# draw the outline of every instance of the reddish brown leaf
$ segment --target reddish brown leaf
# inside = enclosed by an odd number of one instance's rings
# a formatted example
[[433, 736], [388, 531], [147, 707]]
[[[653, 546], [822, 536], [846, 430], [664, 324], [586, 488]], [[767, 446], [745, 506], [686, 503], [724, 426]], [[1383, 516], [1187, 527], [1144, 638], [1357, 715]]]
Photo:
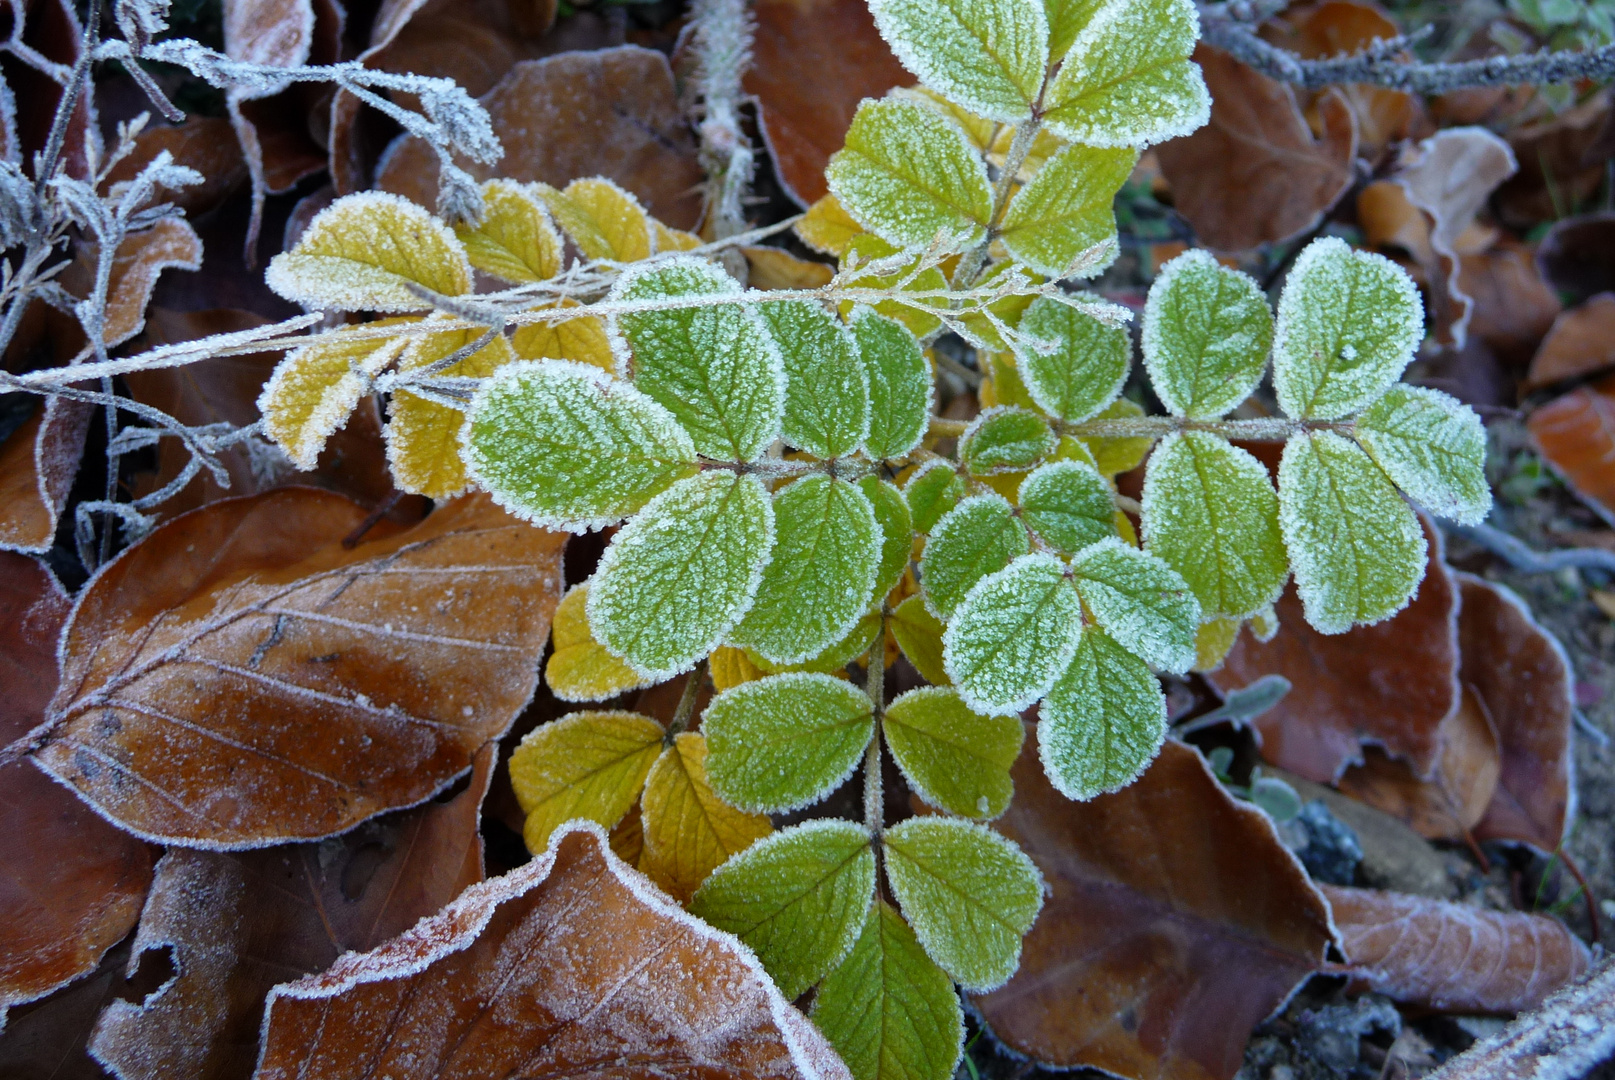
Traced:
[[[181, 218], [165, 218], [148, 230], [128, 236], [120, 245], [114, 257], [107, 293], [103, 339], [109, 348], [127, 341], [141, 331], [145, 322], [145, 313], [160, 274], [167, 269], [200, 270], [203, 253], [202, 243], [190, 225]], [[62, 284], [79, 298], [88, 297], [95, 279], [98, 246], [87, 242], [80, 248], [70, 269], [62, 275]], [[85, 357], [90, 352], [87, 345], [80, 355]]]
[[168, 150], [176, 164], [196, 169], [203, 177], [202, 183], [164, 193], [163, 200], [174, 203], [189, 215], [203, 214], [215, 209], [247, 179], [247, 167], [228, 121], [221, 118], [197, 116], [178, 125], [147, 128], [136, 138], [134, 152], [114, 166], [107, 178], [107, 186], [132, 179], [163, 150]]
[[1545, 279], [1572, 304], [1580, 304], [1600, 293], [1615, 292], [1615, 211], [1567, 218], [1557, 222], [1543, 238], [1537, 250], [1537, 262]]
[[1397, 893], [1324, 885], [1347, 962], [1355, 969], [1355, 982], [1405, 1003], [1454, 1012], [1512, 1013], [1537, 1007], [1552, 992], [1583, 974], [1591, 964], [1587, 948], [1556, 920], [1534, 914], [1495, 912], [1468, 905]]
[[619, 1078], [730, 1077], [840, 1080], [849, 1074], [822, 1037], [776, 990], [749, 949], [689, 916], [610, 851], [604, 832], [591, 823], [573, 822], [557, 830], [546, 853], [507, 875], [473, 887], [437, 916], [367, 954], [349, 954], [323, 974], [275, 988], [269, 999], [259, 1080], [309, 1080], [366, 1075], [448, 1080], [504, 1076], [610, 1075]]
[[[4, 77], [12, 91], [17, 108], [15, 156], [9, 159], [26, 166], [46, 147], [64, 87], [45, 73], [19, 60], [4, 64]], [[19, 9], [26, 9], [22, 41], [50, 61], [71, 69], [80, 55], [84, 35], [78, 6], [70, 0], [36, 0], [25, 5], [9, 5], [1, 17], [7, 38], [16, 32], [10, 25]], [[65, 172], [77, 180], [91, 179], [92, 161], [105, 162], [93, 83], [86, 81], [79, 99], [68, 120], [61, 159]]]
[[1615, 365], [1615, 293], [1606, 292], [1592, 297], [1580, 306], [1562, 313], [1556, 320], [1532, 361], [1524, 389], [1536, 389], [1594, 373]]
[[1140, 1080], [1202, 1080], [1231, 1077], [1239, 1068], [1249, 1033], [1319, 966], [1332, 939], [1326, 906], [1299, 864], [1280, 842], [1267, 815], [1228, 796], [1194, 749], [1170, 740], [1142, 778], [1120, 791], [1085, 802], [1068, 801], [1050, 786], [1034, 753], [1022, 754], [1014, 769], [1016, 797], [997, 827], [1024, 848], [1044, 874], [1050, 890], [1044, 909], [1025, 940], [1021, 969], [1002, 989], [974, 1000], [998, 1039], [1042, 1063], [1059, 1067], [1089, 1066]]
[[422, 524], [347, 548], [341, 542], [366, 517], [363, 508], [335, 494], [297, 487], [212, 504], [164, 525], [114, 560], [87, 586], [64, 635], [64, 680], [48, 714], [53, 726], [35, 760], [110, 817], [140, 835], [198, 847], [245, 848], [339, 833], [376, 814], [420, 803], [467, 769], [476, 750], [501, 734], [531, 696], [560, 582], [559, 557], [564, 537], [518, 523], [481, 496], [448, 502]]
[[59, 514], [66, 503], [77, 471], [94, 406], [53, 396], [47, 399], [41, 409], [0, 445], [0, 548], [26, 552], [45, 552], [53, 545]]
[[[1268, 23], [1264, 29], [1278, 30], [1279, 43], [1307, 60], [1355, 55], [1379, 40], [1392, 40], [1401, 34], [1399, 27], [1375, 6], [1345, 0], [1327, 0], [1286, 9], [1283, 24]], [[1340, 88], [1358, 121], [1361, 150], [1365, 157], [1376, 158], [1392, 143], [1407, 136], [1417, 116], [1417, 103], [1411, 94], [1362, 84], [1349, 84]]]
[[90, 974], [63, 987], [46, 998], [13, 1009], [0, 1036], [0, 1076], [22, 1080], [106, 1080], [108, 1074], [87, 1052], [88, 1040], [101, 1009], [120, 995], [138, 1000], [142, 989], [151, 989], [152, 974], [138, 971], [132, 980], [126, 973], [131, 937], [127, 937], [104, 955], [100, 965]]
[[1460, 255], [1459, 285], [1474, 302], [1468, 332], [1495, 352], [1506, 363], [1523, 367], [1562, 308], [1559, 301], [1541, 277], [1527, 249], [1507, 239], [1484, 252]]
[[1609, 376], [1595, 384], [1580, 387], [1535, 410], [1526, 421], [1535, 448], [1585, 503], [1607, 521], [1615, 525], [1615, 376]]

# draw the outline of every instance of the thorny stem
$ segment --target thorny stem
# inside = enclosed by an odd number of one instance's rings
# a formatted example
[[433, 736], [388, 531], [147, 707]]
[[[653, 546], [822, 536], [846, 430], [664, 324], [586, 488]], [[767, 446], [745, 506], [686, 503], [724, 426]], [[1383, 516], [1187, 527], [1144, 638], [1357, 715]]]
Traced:
[[678, 735], [686, 729], [694, 713], [699, 695], [707, 680], [710, 660], [703, 658], [688, 676], [673, 718], [669, 724], [663, 740], [664, 745], [671, 746]]

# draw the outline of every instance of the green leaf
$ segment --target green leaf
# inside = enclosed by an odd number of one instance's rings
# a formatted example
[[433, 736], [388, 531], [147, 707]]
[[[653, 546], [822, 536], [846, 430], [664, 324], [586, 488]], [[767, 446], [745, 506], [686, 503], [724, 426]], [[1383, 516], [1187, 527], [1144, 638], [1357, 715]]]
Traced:
[[1390, 617], [1407, 604], [1424, 573], [1427, 553], [1425, 536], [1414, 514], [1389, 479], [1359, 446], [1332, 432], [1296, 433], [1286, 444], [1279, 470], [1280, 523], [1307, 621], [1322, 634], [1342, 633], [1356, 624], [1372, 624]]
[[1198, 66], [1188, 60], [1199, 34], [1198, 18], [1192, 0], [1107, 0], [1076, 37], [1046, 97], [1045, 123], [1057, 134], [1070, 141], [1102, 148], [1152, 144], [1188, 134], [1208, 122], [1211, 101]]
[[944, 636], [945, 666], [964, 703], [982, 713], [1016, 712], [1034, 703], [1048, 691], [1070, 660], [1082, 627], [1081, 602], [1067, 579], [1065, 563], [1049, 553], [1035, 553], [1019, 557], [1002, 570], [981, 579], [966, 596], [953, 615]]
[[949, 619], [970, 589], [981, 579], [1002, 569], [1029, 550], [1029, 537], [1009, 503], [998, 494], [983, 494], [965, 499], [940, 520], [927, 542], [919, 565], [920, 579], [927, 608], [941, 620]]
[[586, 581], [569, 589], [554, 610], [551, 623], [551, 648], [544, 672], [546, 684], [558, 700], [571, 702], [602, 701], [646, 685], [639, 675], [599, 644], [588, 627], [586, 609], [588, 586]]
[[854, 1080], [951, 1080], [960, 1058], [964, 1032], [962, 1011], [951, 980], [926, 954], [912, 930], [892, 906], [878, 899], [871, 907], [853, 951], [820, 984], [810, 1016], [846, 1064]]
[[963, 987], [974, 992], [986, 992], [1006, 982], [1018, 966], [1022, 939], [1042, 906], [1043, 881], [1035, 865], [1016, 844], [980, 825], [956, 819], [915, 816], [884, 832], [885, 865], [892, 890], [926, 952]]
[[[1019, 325], [1023, 340], [1016, 343], [1017, 367], [1029, 393], [1042, 409], [1060, 420], [1075, 422], [1094, 416], [1117, 398], [1127, 378], [1133, 349], [1126, 329], [1110, 326], [1087, 314], [1046, 296], [1033, 303]], [[1034, 342], [1050, 346], [1049, 351], [1042, 351]]]
[[794, 671], [806, 671], [836, 674], [867, 652], [877, 633], [880, 614], [878, 607], [864, 615], [844, 637], [814, 656], [794, 664], [777, 664], [751, 649], [744, 650], [744, 654], [749, 662], [766, 674], [777, 674]]
[[706, 709], [701, 727], [708, 740], [707, 776], [714, 790], [728, 803], [747, 812], [781, 813], [815, 803], [843, 783], [858, 763], [873, 732], [873, 704], [863, 692], [845, 680], [814, 673], [786, 673], [741, 684], [718, 695]]
[[848, 214], [876, 235], [902, 247], [926, 247], [942, 234], [959, 251], [983, 240], [992, 211], [992, 191], [983, 160], [959, 125], [939, 112], [905, 99], [864, 100], [846, 134], [844, 148], [833, 155], [825, 174], [831, 190]]
[[952, 463], [941, 459], [931, 459], [911, 474], [904, 487], [904, 493], [912, 514], [914, 529], [921, 533], [930, 533], [940, 519], [956, 505], [965, 494], [965, 482], [956, 472]]
[[911, 690], [893, 701], [883, 716], [882, 729], [887, 745], [914, 792], [928, 804], [965, 817], [988, 818], [998, 817], [1008, 806], [1014, 789], [1009, 770], [1020, 753], [1025, 731], [1018, 716], [984, 715], [971, 710], [953, 689], [933, 686]]
[[454, 231], [464, 246], [471, 263], [476, 269], [513, 284], [533, 283], [552, 277], [561, 270], [562, 242], [543, 203], [524, 185], [511, 180], [497, 179], [482, 184], [483, 216], [477, 225], [458, 224]]
[[1072, 276], [1073, 266], [1084, 253], [1101, 244], [1111, 244], [1109, 257], [1084, 265], [1080, 277], [1092, 277], [1103, 271], [1115, 259], [1116, 225], [1113, 201], [1137, 162], [1138, 152], [1133, 146], [1108, 149], [1071, 144], [1046, 163], [1010, 202], [999, 234], [1012, 256], [1048, 276], [1059, 278]]
[[1280, 407], [1292, 418], [1338, 419], [1368, 406], [1401, 376], [1423, 337], [1423, 310], [1419, 292], [1407, 274], [1384, 256], [1352, 249], [1341, 239], [1328, 237], [1311, 242], [1296, 260], [1279, 301], [1274, 340], [1273, 385]]
[[870, 423], [864, 449], [872, 460], [901, 458], [921, 442], [929, 422], [933, 386], [930, 365], [914, 336], [904, 326], [863, 306], [854, 311], [851, 326], [869, 381]]
[[878, 29], [902, 64], [941, 95], [991, 120], [1014, 123], [1028, 118], [1041, 90], [1049, 60], [1049, 26], [1040, 0], [875, 0], [870, 5]]
[[1245, 619], [1277, 600], [1288, 574], [1288, 562], [1279, 523], [1279, 504], [1266, 468], [1252, 455], [1210, 432], [1191, 431], [1167, 436], [1152, 454], [1143, 489], [1142, 522], [1147, 549], [1184, 577], [1199, 601], [1203, 616], [1222, 615]]
[[1085, 800], [1126, 786], [1139, 776], [1158, 753], [1167, 731], [1167, 709], [1161, 687], [1146, 664], [1096, 627], [1085, 628], [1077, 650], [1065, 672], [1040, 706], [1037, 733], [1040, 759], [1053, 786], [1069, 798]]
[[974, 475], [1026, 470], [1055, 449], [1057, 438], [1045, 419], [1030, 410], [1003, 406], [983, 411], [967, 428], [959, 443], [959, 458]]
[[1263, 290], [1246, 274], [1223, 267], [1206, 251], [1190, 250], [1162, 266], [1148, 294], [1142, 331], [1144, 361], [1158, 397], [1173, 415], [1206, 420], [1222, 416], [1245, 399], [1261, 380], [1273, 335], [1273, 318]]
[[1099, 541], [1116, 535], [1114, 498], [1110, 487], [1093, 466], [1075, 460], [1050, 462], [1033, 471], [1020, 486], [1019, 497], [1022, 519], [1036, 534], [1062, 552], [1073, 553]]
[[952, 684], [944, 666], [942, 637], [946, 627], [925, 607], [923, 596], [913, 595], [904, 600], [892, 613], [888, 626], [893, 638], [900, 649], [923, 678], [935, 685], [944, 686]]
[[[926, 338], [941, 327], [942, 321], [933, 311], [949, 307], [948, 300], [933, 295], [948, 290], [947, 280], [937, 266], [918, 269], [924, 253], [905, 253], [902, 249], [871, 233], [865, 233], [855, 238], [843, 253], [842, 269], [848, 272], [846, 288], [881, 290], [895, 293], [903, 298], [882, 299], [873, 305], [875, 312], [898, 322], [918, 338]], [[841, 316], [851, 321], [859, 304], [849, 300], [838, 305]], [[905, 295], [917, 292], [934, 294], [927, 299]]]
[[774, 497], [775, 536], [774, 555], [763, 575], [752, 608], [732, 633], [731, 643], [749, 647], [775, 663], [789, 664], [806, 660], [846, 636], [868, 609], [879, 566], [881, 535], [870, 503], [860, 490], [844, 480], [816, 474], [791, 483]]
[[617, 824], [638, 799], [650, 769], [663, 749], [664, 728], [654, 720], [634, 712], [574, 712], [527, 734], [509, 758], [510, 781], [525, 817], [524, 839], [530, 852], [544, 852], [554, 828], [573, 818], [587, 818], [609, 830]]
[[858, 938], [875, 889], [875, 860], [867, 831], [860, 825], [838, 820], [817, 820], [798, 825], [764, 838], [720, 865], [696, 892], [690, 903], [691, 913], [722, 930], [733, 933], [753, 949], [787, 1000], [799, 996], [836, 966], [850, 952]]
[[1493, 501], [1484, 471], [1487, 445], [1485, 428], [1474, 411], [1451, 396], [1432, 389], [1396, 384], [1357, 418], [1355, 433], [1358, 441], [1387, 474], [1410, 498], [1433, 514], [1465, 524], [1477, 524], [1485, 519]]
[[1189, 670], [1195, 660], [1195, 635], [1201, 618], [1200, 606], [1184, 578], [1156, 556], [1135, 550], [1116, 538], [1092, 545], [1077, 554], [1072, 564], [1077, 590], [1101, 628], [1124, 647], [1154, 667], [1177, 674]]
[[820, 306], [802, 301], [776, 301], [759, 305], [759, 311], [783, 359], [786, 383], [781, 434], [788, 443], [824, 460], [852, 454], [864, 441], [869, 427], [868, 377], [849, 331]]
[[470, 402], [460, 443], [469, 475], [509, 512], [541, 526], [576, 532], [609, 526], [632, 514], [679, 479], [696, 473], [695, 450], [690, 438], [670, 412], [638, 390], [589, 365], [551, 360], [508, 364], [484, 382]]
[[907, 501], [900, 490], [890, 483], [872, 475], [858, 480], [857, 486], [870, 502], [880, 531], [881, 541], [879, 562], [873, 596], [876, 601], [883, 599], [898, 583], [908, 565], [913, 546], [913, 524]]
[[751, 605], [774, 544], [774, 515], [767, 493], [754, 476], [712, 471], [682, 480], [658, 496], [614, 536], [591, 583], [586, 610], [589, 624], [600, 643], [644, 676], [660, 682], [688, 669], [722, 642]]
[[[630, 375], [638, 388], [677, 417], [702, 455], [721, 460], [748, 461], [756, 459], [779, 434], [784, 402], [784, 366], [774, 340], [753, 308], [732, 304], [647, 311], [614, 316], [610, 326], [619, 359], [619, 374]], [[631, 267], [622, 274], [607, 300], [613, 303], [692, 297], [739, 295], [741, 287], [714, 265], [686, 256]], [[631, 364], [622, 361], [631, 349]]]
[[[1001, 331], [1003, 326], [1017, 328], [1027, 309], [1036, 298], [1031, 293], [1046, 280], [1020, 264], [1007, 260], [991, 265], [978, 279], [976, 289], [1006, 289], [1004, 295], [984, 303], [976, 300], [961, 303], [956, 313], [955, 328], [964, 339], [979, 350], [998, 352], [1008, 351], [1011, 347]], [[1014, 275], [1014, 285], [999, 279]], [[1014, 404], [1018, 402], [1001, 399], [997, 404]]]
[[[1080, 440], [1087, 449], [1097, 469], [1103, 476], [1112, 477], [1132, 470], [1142, 463], [1153, 445], [1153, 439], [1146, 437], [1124, 437], [1091, 438]], [[1092, 418], [1099, 420], [1138, 418], [1144, 415], [1142, 407], [1127, 398], [1119, 398]]]
[[1050, 60], [1059, 61], [1066, 55], [1080, 32], [1091, 20], [1096, 12], [1104, 5], [1105, 0], [1043, 0], [1050, 31]]

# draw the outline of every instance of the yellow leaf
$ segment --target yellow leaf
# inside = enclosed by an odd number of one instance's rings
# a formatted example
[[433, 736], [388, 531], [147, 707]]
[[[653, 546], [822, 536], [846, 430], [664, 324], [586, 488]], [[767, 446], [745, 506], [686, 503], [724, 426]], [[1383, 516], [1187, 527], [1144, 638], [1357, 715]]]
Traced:
[[609, 842], [613, 852], [627, 864], [637, 867], [643, 855], [643, 824], [640, 806], [636, 803], [616, 826], [609, 832]]
[[650, 219], [654, 232], [656, 250], [660, 252], [693, 250], [703, 244], [701, 237], [686, 231], [672, 228], [655, 219]]
[[[460, 493], [470, 485], [460, 449], [460, 434], [465, 419], [463, 411], [425, 398], [400, 388], [389, 401], [389, 419], [385, 432], [388, 460], [399, 489], [440, 500]], [[402, 371], [418, 369], [445, 359], [459, 349], [474, 343], [482, 334], [475, 329], [450, 331], [416, 338], [405, 351], [399, 365]], [[439, 373], [444, 376], [485, 377], [515, 358], [508, 341], [497, 334], [488, 345]]]
[[562, 242], [543, 203], [524, 185], [508, 180], [492, 180], [481, 185], [485, 216], [479, 226], [457, 225], [454, 231], [464, 245], [471, 264], [478, 270], [513, 284], [533, 283], [553, 277], [561, 268]]
[[545, 678], [552, 692], [562, 700], [572, 702], [603, 700], [648, 684], [621, 660], [612, 655], [593, 638], [586, 617], [587, 583], [570, 589], [556, 609], [552, 618], [552, 652], [545, 669]]
[[264, 433], [277, 442], [299, 469], [313, 469], [327, 438], [344, 424], [365, 391], [366, 379], [375, 377], [402, 354], [409, 340], [405, 338], [379, 338], [371, 334], [355, 337], [356, 330], [374, 331], [377, 326], [419, 321], [412, 319], [391, 319], [326, 334], [287, 355], [276, 367], [256, 403], [263, 417]]
[[641, 799], [645, 849], [642, 869], [681, 903], [686, 903], [709, 874], [727, 859], [773, 831], [767, 815], [743, 813], [722, 802], [709, 785], [705, 765], [707, 747], [703, 735], [682, 732], [652, 767]]
[[853, 240], [866, 231], [850, 217], [835, 197], [827, 194], [816, 202], [794, 227], [794, 231], [807, 246], [820, 253], [839, 257], [843, 256]]
[[274, 257], [266, 274], [266, 283], [281, 296], [309, 307], [328, 310], [419, 311], [431, 308], [430, 303], [416, 296], [407, 286], [411, 282], [442, 295], [463, 295], [472, 289], [472, 272], [465, 250], [452, 231], [420, 206], [392, 194], [365, 192], [339, 198], [314, 218], [293, 250]]
[[535, 187], [562, 228], [587, 258], [627, 263], [646, 259], [652, 252], [651, 220], [634, 196], [608, 179], [598, 177], [571, 181], [563, 192], [539, 183]]
[[1243, 624], [1243, 620], [1224, 616], [1213, 619], [1201, 624], [1196, 635], [1196, 658], [1193, 670], [1202, 673], [1214, 671], [1220, 667], [1234, 643]]
[[610, 829], [622, 819], [634, 803], [662, 749], [664, 730], [656, 721], [634, 712], [576, 712], [531, 731], [512, 754], [509, 767], [512, 786], [525, 815], [524, 840], [534, 854], [545, 851], [553, 829], [571, 819], [586, 818]]
[[[615, 362], [603, 321], [596, 316], [583, 315], [561, 322], [537, 322], [517, 327], [511, 345], [522, 359], [554, 359], [571, 360], [596, 366], [608, 372], [615, 372]], [[576, 308], [582, 306], [568, 298], [560, 303], [563, 308]]]
[[715, 690], [720, 693], [738, 685], [763, 678], [765, 674], [746, 654], [744, 650], [731, 646], [721, 646], [711, 654], [709, 666]]
[[833, 275], [832, 268], [822, 263], [801, 259], [779, 248], [762, 246], [748, 246], [741, 249], [748, 262], [750, 270], [749, 283], [752, 287], [765, 290], [820, 288], [829, 283]]

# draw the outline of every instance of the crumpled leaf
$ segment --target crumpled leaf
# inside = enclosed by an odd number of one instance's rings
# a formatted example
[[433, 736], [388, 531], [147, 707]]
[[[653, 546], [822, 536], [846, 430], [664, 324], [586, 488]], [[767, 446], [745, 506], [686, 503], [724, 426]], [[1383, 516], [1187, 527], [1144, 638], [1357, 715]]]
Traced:
[[768, 816], [740, 811], [726, 804], [711, 787], [707, 774], [708, 745], [703, 735], [684, 732], [658, 757], [649, 774], [641, 802], [645, 849], [639, 868], [681, 902], [687, 902], [714, 869], [773, 831]]
[[38, 413], [21, 424], [0, 445], [0, 549], [40, 553], [47, 552], [54, 543], [59, 515], [66, 504], [78, 470], [86, 436], [96, 406], [53, 396], [46, 399]]
[[596, 640], [589, 629], [586, 611], [588, 584], [584, 583], [570, 589], [558, 604], [552, 619], [552, 649], [545, 667], [545, 682], [558, 699], [569, 702], [602, 701], [621, 693], [647, 685], [646, 681]]
[[993, 0], [932, 4], [917, 0], [879, 0], [871, 5], [877, 27], [903, 65], [944, 96], [989, 119], [1012, 123], [1028, 118], [1040, 94], [1049, 60], [1048, 43], [1049, 26], [1040, 0]]
[[1608, 463], [1615, 454], [1615, 376], [1609, 376], [1593, 384], [1579, 387], [1533, 411], [1526, 422], [1535, 448], [1586, 504], [1608, 522], [1615, 524], [1615, 471], [1609, 470]]
[[[119, 345], [138, 334], [145, 325], [147, 308], [161, 273], [166, 269], [199, 270], [202, 264], [203, 245], [195, 230], [182, 218], [172, 217], [160, 220], [149, 229], [129, 235], [119, 246], [114, 258], [106, 296], [105, 319], [102, 330], [103, 340], [107, 347]], [[85, 250], [85, 256], [92, 256], [92, 274], [94, 249]]]
[[567, 821], [579, 818], [593, 821], [607, 829], [615, 827], [638, 799], [649, 771], [661, 753], [665, 730], [657, 721], [638, 713], [622, 711], [576, 712], [536, 728], [524, 737], [509, 759], [510, 781], [525, 817], [523, 838], [531, 852], [541, 853], [548, 847], [551, 835]]
[[[1356, 55], [1378, 42], [1394, 39], [1402, 32], [1400, 26], [1383, 9], [1364, 0], [1325, 0], [1319, 3], [1292, 6], [1278, 18], [1262, 25], [1263, 37], [1305, 59], [1323, 59]], [[1356, 120], [1360, 136], [1358, 154], [1372, 164], [1377, 163], [1387, 147], [1408, 136], [1420, 116], [1421, 106], [1412, 94], [1370, 84], [1351, 83], [1338, 87]], [[1315, 96], [1308, 115], [1322, 104]]]
[[[1016, 344], [1017, 369], [1038, 407], [1057, 419], [1075, 423], [1093, 416], [1117, 399], [1126, 380], [1132, 356], [1131, 340], [1123, 327], [1107, 326], [1092, 316], [1049, 298], [1040, 298], [1029, 307], [1019, 326], [1023, 339]], [[1034, 342], [1053, 346], [1046, 353]]]

